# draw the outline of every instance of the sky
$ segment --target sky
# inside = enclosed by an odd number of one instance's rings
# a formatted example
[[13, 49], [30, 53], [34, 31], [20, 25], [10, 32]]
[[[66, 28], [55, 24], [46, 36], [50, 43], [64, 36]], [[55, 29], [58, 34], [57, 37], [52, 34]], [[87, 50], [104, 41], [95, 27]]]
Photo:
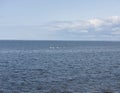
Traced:
[[120, 41], [120, 0], [0, 0], [0, 40], [111, 40]]

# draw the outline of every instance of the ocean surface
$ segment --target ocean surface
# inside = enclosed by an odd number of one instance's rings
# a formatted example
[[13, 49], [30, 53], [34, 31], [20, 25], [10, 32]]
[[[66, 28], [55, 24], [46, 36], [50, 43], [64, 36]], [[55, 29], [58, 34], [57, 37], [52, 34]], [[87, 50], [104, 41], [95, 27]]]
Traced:
[[0, 41], [0, 93], [102, 93], [106, 91], [110, 91], [114, 93], [120, 93], [120, 42], [100, 41]]

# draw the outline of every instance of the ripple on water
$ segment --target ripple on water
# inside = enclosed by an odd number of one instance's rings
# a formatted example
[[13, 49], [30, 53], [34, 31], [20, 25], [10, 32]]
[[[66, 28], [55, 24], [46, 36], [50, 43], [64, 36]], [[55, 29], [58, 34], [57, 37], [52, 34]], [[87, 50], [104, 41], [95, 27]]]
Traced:
[[119, 56], [120, 58], [120, 53], [119, 48], [115, 49], [107, 48], [109, 49], [103, 48], [103, 47], [99, 49], [99, 47], [94, 49], [95, 48], [81, 48], [77, 50], [78, 49], [68, 49], [64, 50], [63, 48], [57, 48], [57, 47], [54, 49], [47, 49], [39, 50], [35, 49], [31, 50], [26, 50], [2, 51], [0, 53], [0, 93], [30, 93], [98, 93], [119, 93], [120, 91], [120, 71], [119, 73], [120, 67], [120, 61]]

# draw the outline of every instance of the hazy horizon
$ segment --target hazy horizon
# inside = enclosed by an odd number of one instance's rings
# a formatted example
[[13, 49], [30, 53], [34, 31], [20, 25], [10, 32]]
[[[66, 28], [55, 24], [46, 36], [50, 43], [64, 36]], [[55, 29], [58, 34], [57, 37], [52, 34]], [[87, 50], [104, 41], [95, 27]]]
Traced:
[[84, 0], [75, 0], [77, 1], [69, 0], [62, 0], [58, 1], [54, 0], [25, 0], [15, 1], [17, 0], [0, 0], [0, 40], [59, 40], [88, 41], [120, 41], [120, 10], [119, 12], [120, 7], [120, 5], [119, 7], [120, 1], [118, 0], [90, 0], [92, 1]]

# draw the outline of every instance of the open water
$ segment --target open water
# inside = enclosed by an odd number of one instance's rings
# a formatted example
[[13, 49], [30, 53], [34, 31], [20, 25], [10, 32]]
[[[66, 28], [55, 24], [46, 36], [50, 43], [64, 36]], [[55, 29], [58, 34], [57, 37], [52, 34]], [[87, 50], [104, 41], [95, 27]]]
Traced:
[[104, 41], [0, 41], [0, 93], [104, 93], [105, 91], [109, 91], [115, 93], [120, 93], [120, 42]]

